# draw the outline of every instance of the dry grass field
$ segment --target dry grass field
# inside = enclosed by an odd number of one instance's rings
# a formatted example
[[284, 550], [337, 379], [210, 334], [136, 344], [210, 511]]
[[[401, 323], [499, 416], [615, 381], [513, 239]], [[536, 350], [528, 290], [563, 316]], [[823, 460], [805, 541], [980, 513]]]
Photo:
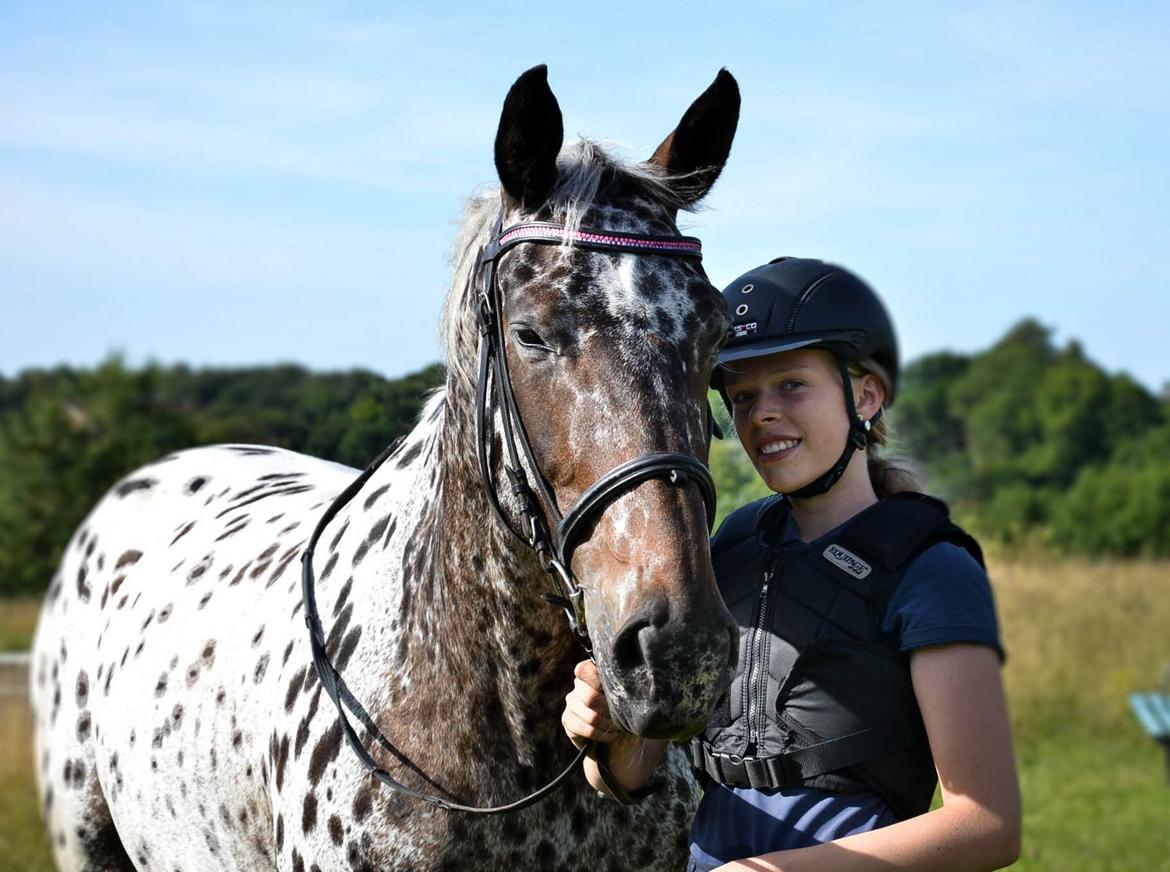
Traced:
[[0, 651], [19, 651], [28, 649], [42, 601], [38, 596], [13, 599], [0, 599]]
[[1170, 562], [1087, 562], [1037, 559], [990, 563], [1008, 655], [1004, 674], [1013, 721], [1025, 807], [1024, 855], [1016, 869], [1170, 870], [1170, 783], [1160, 750], [1141, 730], [1127, 704], [1130, 691], [1157, 689], [1170, 654]]
[[[1170, 784], [1160, 751], [1141, 731], [1127, 706], [1130, 691], [1156, 688], [1170, 654], [1170, 562], [1079, 562], [1038, 558], [1009, 560], [993, 557], [990, 562], [1008, 654], [1004, 672], [1013, 719], [1025, 806], [1024, 853], [1017, 870], [1170, 870]], [[33, 795], [28, 715], [20, 698], [0, 697], [0, 806], [4, 809], [0, 834], [0, 865], [15, 872], [50, 869]], [[0, 606], [0, 639], [26, 645], [35, 617], [35, 605], [23, 601]]]

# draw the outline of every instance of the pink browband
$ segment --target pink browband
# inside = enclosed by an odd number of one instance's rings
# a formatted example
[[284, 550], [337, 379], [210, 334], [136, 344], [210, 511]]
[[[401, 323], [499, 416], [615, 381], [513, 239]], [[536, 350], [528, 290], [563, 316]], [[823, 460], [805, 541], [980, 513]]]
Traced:
[[679, 255], [701, 257], [702, 249], [700, 241], [694, 237], [678, 236], [653, 236], [634, 234], [618, 234], [586, 228], [575, 231], [568, 231], [561, 225], [532, 222], [514, 226], [503, 231], [498, 238], [499, 249], [505, 249], [519, 242], [532, 241], [565, 242], [595, 249], [610, 249], [654, 253], [667, 253]]

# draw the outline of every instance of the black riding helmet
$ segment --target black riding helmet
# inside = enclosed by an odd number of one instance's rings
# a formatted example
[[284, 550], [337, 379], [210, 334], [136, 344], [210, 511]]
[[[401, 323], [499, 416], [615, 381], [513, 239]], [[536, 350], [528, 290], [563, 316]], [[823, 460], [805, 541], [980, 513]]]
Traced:
[[862, 363], [882, 381], [886, 389], [885, 405], [891, 405], [896, 394], [899, 371], [897, 342], [892, 322], [879, 297], [864, 281], [844, 268], [814, 259], [781, 257], [743, 274], [722, 291], [732, 318], [731, 337], [720, 353], [711, 381], [730, 410], [731, 402], [723, 388], [723, 366], [733, 361], [802, 348], [822, 348], [832, 353], [841, 372], [846, 409], [852, 428], [842, 455], [832, 469], [789, 496], [806, 497], [827, 492], [841, 476], [854, 450], [866, 448], [868, 431], [881, 414], [866, 422], [859, 417], [854, 406], [848, 363]]

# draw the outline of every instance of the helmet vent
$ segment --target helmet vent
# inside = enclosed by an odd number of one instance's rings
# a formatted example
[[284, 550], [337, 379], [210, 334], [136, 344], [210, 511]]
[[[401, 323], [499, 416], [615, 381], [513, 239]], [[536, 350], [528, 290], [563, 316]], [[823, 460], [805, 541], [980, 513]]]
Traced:
[[802, 309], [820, 285], [833, 276], [833, 272], [829, 272], [820, 276], [811, 283], [800, 296], [795, 305], [787, 325], [788, 332], [793, 332]]
[[741, 290], [741, 294], [747, 294], [751, 293], [754, 288], [754, 284], [746, 284]]

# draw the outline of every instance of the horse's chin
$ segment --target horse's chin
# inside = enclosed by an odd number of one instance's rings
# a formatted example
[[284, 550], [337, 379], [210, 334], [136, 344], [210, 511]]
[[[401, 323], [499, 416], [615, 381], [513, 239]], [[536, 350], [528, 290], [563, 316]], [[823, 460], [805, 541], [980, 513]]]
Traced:
[[675, 741], [685, 741], [701, 732], [708, 725], [709, 713], [683, 718], [677, 713], [649, 703], [633, 703], [611, 712], [616, 723], [626, 731], [645, 738]]
[[664, 680], [654, 681], [642, 669], [636, 674], [640, 681], [618, 682], [602, 667], [602, 674], [611, 716], [617, 725], [628, 732], [647, 738], [679, 741], [688, 739], [705, 729], [718, 700], [729, 685], [734, 674], [729, 667], [707, 676], [708, 681], [694, 680], [683, 682]]

